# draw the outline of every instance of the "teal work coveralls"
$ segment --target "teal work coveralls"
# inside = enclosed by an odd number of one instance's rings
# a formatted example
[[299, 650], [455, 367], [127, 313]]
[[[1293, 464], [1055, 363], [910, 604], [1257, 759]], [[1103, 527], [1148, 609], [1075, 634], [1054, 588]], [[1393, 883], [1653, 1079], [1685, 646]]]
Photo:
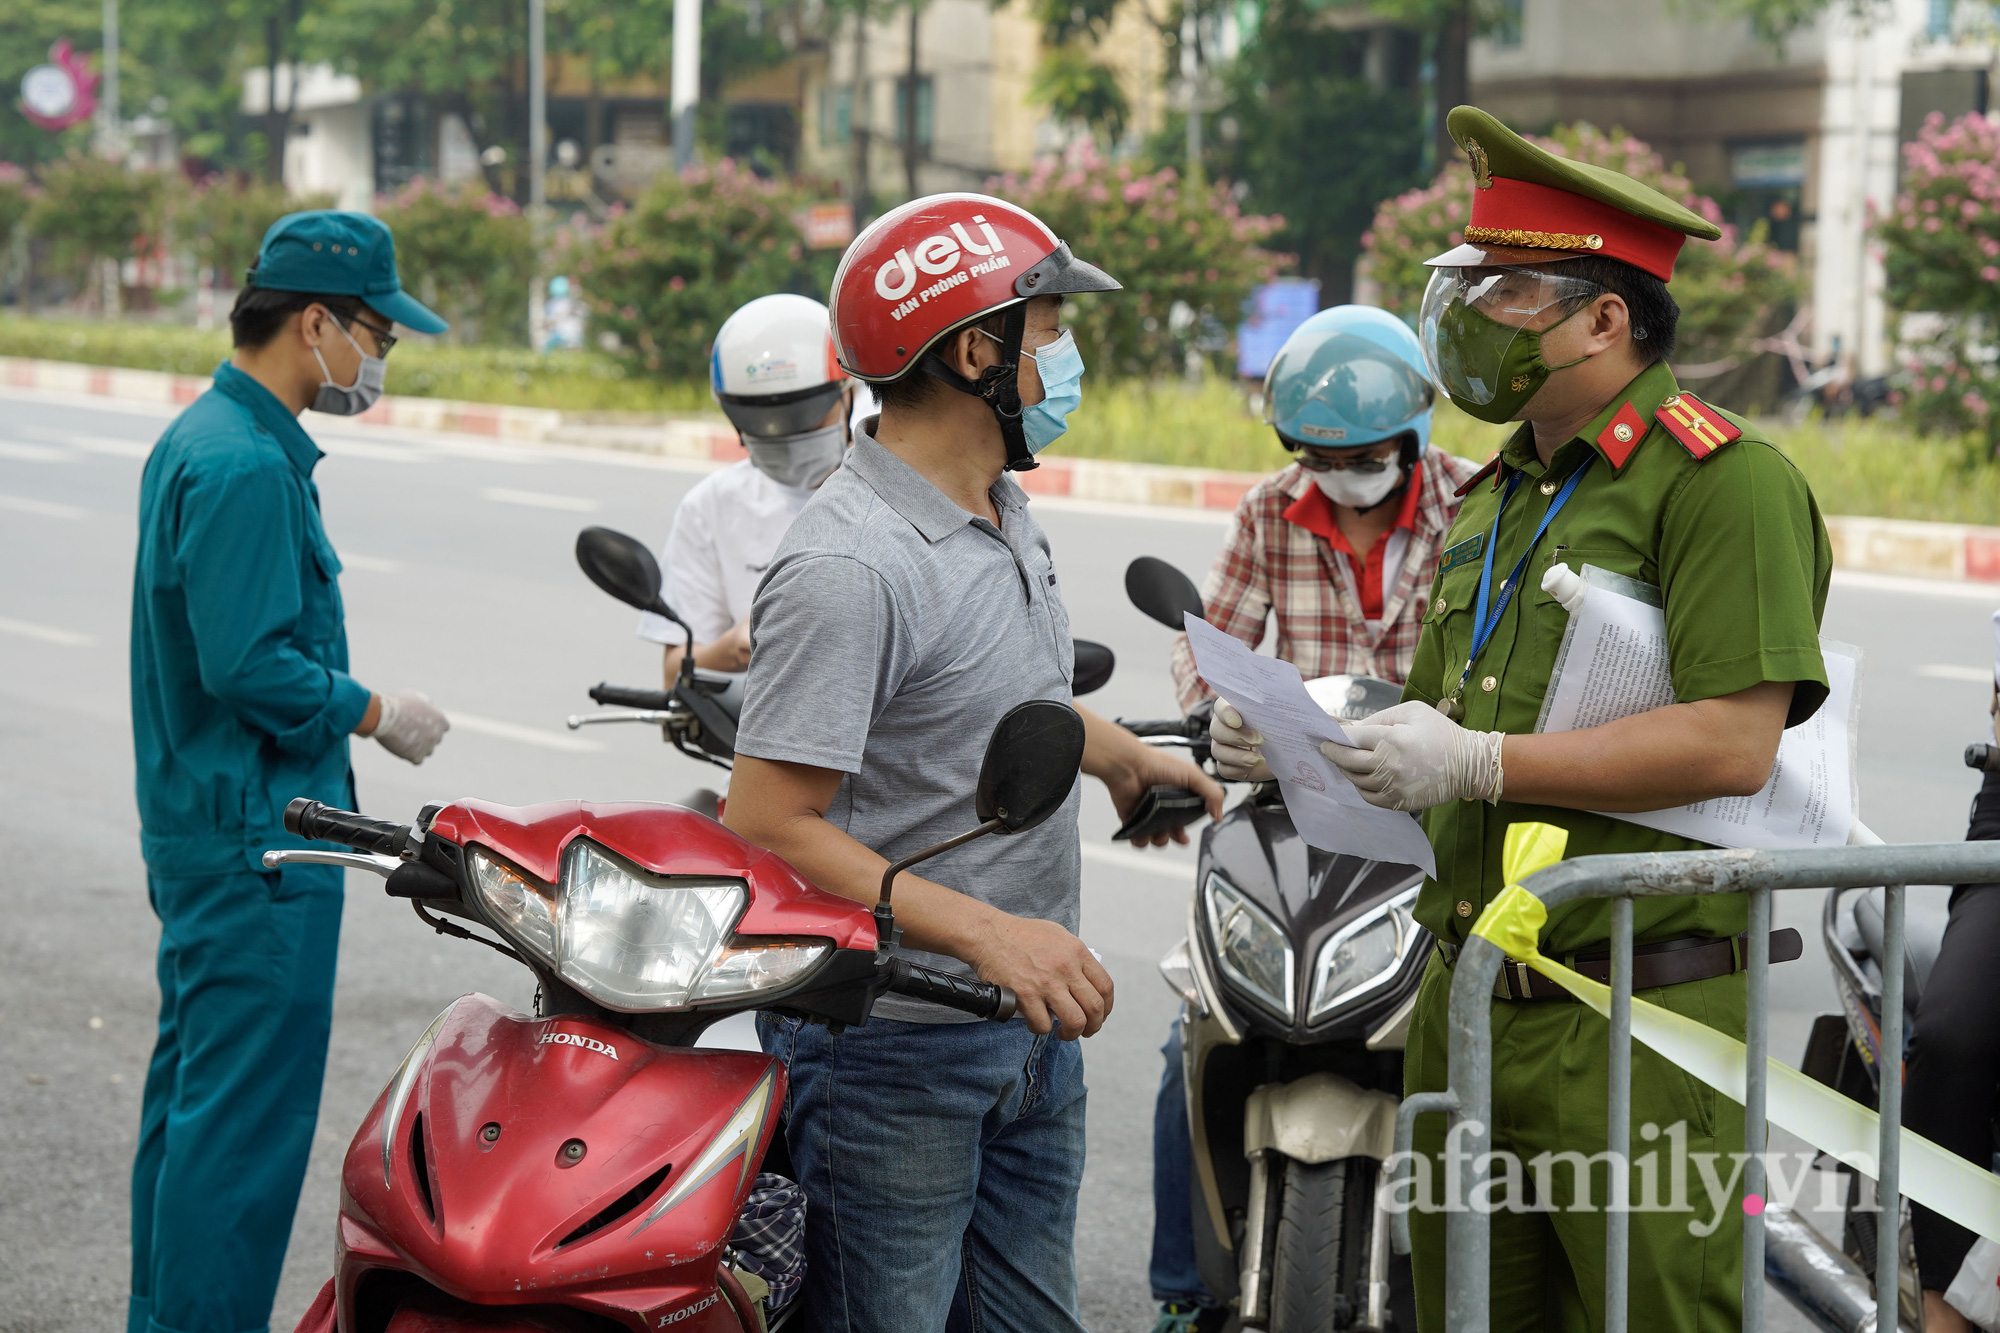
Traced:
[[137, 797], [150, 901], [161, 922], [159, 1034], [147, 1077], [133, 1181], [133, 1274], [127, 1333], [254, 1333], [267, 1327], [316, 1121], [330, 1025], [343, 871], [326, 865], [262, 869], [265, 849], [309, 846], [282, 831], [282, 809], [296, 795], [353, 808], [347, 736], [365, 715], [371, 693], [349, 676], [337, 560], [322, 527], [312, 471], [321, 454], [290, 411], [249, 376], [224, 363], [212, 387], [172, 424], [152, 451], [142, 479], [131, 635], [131, 678]]

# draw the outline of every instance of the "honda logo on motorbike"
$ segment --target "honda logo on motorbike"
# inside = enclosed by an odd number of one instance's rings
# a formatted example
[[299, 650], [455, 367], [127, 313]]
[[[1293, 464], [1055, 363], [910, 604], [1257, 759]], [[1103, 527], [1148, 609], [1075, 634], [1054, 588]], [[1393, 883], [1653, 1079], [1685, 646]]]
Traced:
[[655, 1327], [664, 1328], [679, 1323], [715, 1305], [721, 1298], [719, 1293], [711, 1293], [698, 1302], [661, 1315], [657, 1319]]
[[538, 1044], [551, 1044], [575, 1046], [591, 1050], [615, 1060], [619, 1058], [615, 1047], [607, 1043], [575, 1033], [556, 1031], [543, 1032], [538, 1040]]
[[[975, 277], [1012, 265], [997, 232], [981, 215], [972, 219], [985, 239], [986, 245], [974, 240], [963, 223], [952, 223], [949, 235], [941, 233], [922, 240], [914, 248], [902, 247], [878, 270], [874, 283], [881, 298], [898, 303], [891, 315], [899, 320], [925, 302]], [[957, 271], [966, 255], [979, 256], [983, 262], [975, 263], [969, 272]], [[920, 291], [916, 290], [919, 272], [940, 278]]]

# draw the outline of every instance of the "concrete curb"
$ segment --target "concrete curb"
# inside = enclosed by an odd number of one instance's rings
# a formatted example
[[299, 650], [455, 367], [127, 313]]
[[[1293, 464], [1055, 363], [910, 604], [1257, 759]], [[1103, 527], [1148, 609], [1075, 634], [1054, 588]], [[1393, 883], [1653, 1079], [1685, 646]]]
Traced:
[[[582, 444], [706, 462], [731, 462], [746, 456], [733, 429], [723, 419], [691, 414], [639, 425], [602, 425], [566, 419], [561, 411], [386, 394], [359, 422], [366, 425], [411, 430], [459, 432], [519, 443]], [[1826, 516], [1837, 569], [1954, 581], [2000, 584], [2000, 528], [1855, 516]], [[1044, 458], [1040, 467], [1017, 476], [1030, 494], [1108, 503], [1229, 512], [1264, 475], [1057, 456]], [[210, 386], [208, 378], [38, 359], [0, 357], [0, 385], [175, 405], [191, 403]]]

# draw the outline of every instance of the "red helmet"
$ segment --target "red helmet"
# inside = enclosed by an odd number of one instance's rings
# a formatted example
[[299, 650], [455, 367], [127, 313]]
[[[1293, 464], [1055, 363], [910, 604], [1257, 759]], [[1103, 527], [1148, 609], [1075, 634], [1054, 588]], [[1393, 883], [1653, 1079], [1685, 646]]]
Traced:
[[[851, 376], [873, 383], [895, 382], [918, 366], [950, 386], [986, 399], [999, 418], [1008, 446], [1009, 468], [1026, 469], [1036, 465], [1021, 436], [1019, 395], [1015, 385], [1027, 301], [1038, 296], [1119, 290], [1121, 285], [1095, 266], [1073, 258], [1068, 246], [1030, 212], [1002, 200], [969, 192], [922, 197], [885, 213], [858, 236], [843, 255], [833, 281], [830, 317], [837, 360]], [[1006, 327], [1004, 355], [975, 384], [929, 353], [947, 334], [1009, 307], [1016, 308]]]

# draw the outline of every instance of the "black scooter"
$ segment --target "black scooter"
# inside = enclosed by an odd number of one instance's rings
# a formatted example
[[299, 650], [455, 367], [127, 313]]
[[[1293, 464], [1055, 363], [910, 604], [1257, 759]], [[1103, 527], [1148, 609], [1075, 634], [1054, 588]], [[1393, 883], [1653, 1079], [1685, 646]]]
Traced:
[[[1276, 784], [1264, 782], [1203, 831], [1186, 938], [1161, 961], [1162, 975], [1182, 999], [1181, 1036], [1195, 1172], [1193, 1221], [1199, 1267], [1207, 1289], [1230, 1303], [1241, 1326], [1285, 1333], [1331, 1330], [1416, 1330], [1409, 1260], [1391, 1253], [1389, 1219], [1375, 1198], [1380, 1163], [1391, 1154], [1407, 1030], [1432, 938], [1410, 915], [1423, 877], [1416, 868], [1308, 848], [1293, 826]], [[1198, 591], [1181, 570], [1144, 556], [1126, 571], [1127, 595], [1138, 609], [1178, 632], [1184, 612], [1204, 614]], [[1398, 687], [1367, 677], [1335, 676], [1308, 683], [1315, 700], [1344, 721], [1358, 721], [1399, 701]], [[1207, 705], [1183, 719], [1118, 721], [1151, 743], [1181, 747], [1209, 767]], [[1203, 813], [1193, 794], [1160, 788], [1119, 836], [1187, 825]]]

